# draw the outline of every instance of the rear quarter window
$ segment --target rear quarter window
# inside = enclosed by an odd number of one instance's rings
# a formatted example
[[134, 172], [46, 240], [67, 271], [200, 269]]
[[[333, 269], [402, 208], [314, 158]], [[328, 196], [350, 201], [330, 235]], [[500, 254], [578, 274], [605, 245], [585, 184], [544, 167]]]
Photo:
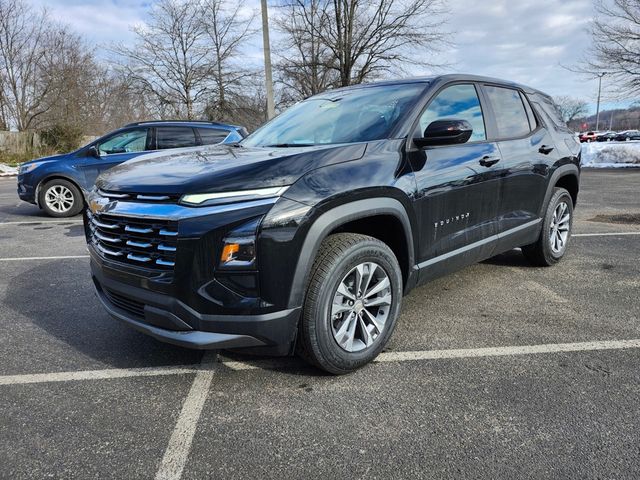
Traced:
[[538, 94], [534, 94], [532, 99], [534, 104], [538, 110], [543, 112], [545, 117], [550, 121], [551, 125], [548, 125], [558, 131], [568, 132], [572, 131], [567, 126], [563, 120], [559, 109], [549, 96]]
[[212, 128], [198, 128], [197, 130], [203, 145], [207, 145], [216, 144], [221, 142], [228, 136], [229, 132], [224, 130]]

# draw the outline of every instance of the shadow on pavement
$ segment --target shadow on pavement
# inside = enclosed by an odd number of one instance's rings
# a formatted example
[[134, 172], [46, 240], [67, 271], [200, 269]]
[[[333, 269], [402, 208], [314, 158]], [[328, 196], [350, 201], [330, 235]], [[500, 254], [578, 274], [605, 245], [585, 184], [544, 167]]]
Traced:
[[[125, 326], [112, 318], [105, 312], [95, 296], [86, 260], [59, 260], [39, 264], [11, 278], [8, 283], [4, 304], [30, 320], [53, 337], [67, 344], [71, 349], [112, 367], [120, 368], [198, 364], [203, 352], [164, 344]], [[59, 348], [56, 344], [52, 347], [45, 341], [36, 348]]]

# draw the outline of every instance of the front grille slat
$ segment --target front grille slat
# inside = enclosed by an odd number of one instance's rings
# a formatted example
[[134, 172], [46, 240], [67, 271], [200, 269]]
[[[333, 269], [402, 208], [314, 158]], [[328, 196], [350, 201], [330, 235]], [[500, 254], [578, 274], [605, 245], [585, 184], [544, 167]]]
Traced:
[[96, 192], [103, 197], [115, 200], [125, 200], [129, 202], [141, 202], [164, 203], [175, 203], [180, 199], [181, 195], [179, 194], [166, 194], [158, 193], [160, 194], [126, 193], [111, 191], [107, 191], [100, 189]]
[[152, 247], [152, 243], [148, 242], [143, 242], [132, 240], [127, 240], [126, 245], [139, 248], [146, 249]]
[[101, 255], [108, 259], [140, 267], [162, 271], [172, 271], [175, 266], [178, 235], [177, 222], [151, 219], [122, 217], [105, 213], [92, 213], [87, 211], [89, 241]]
[[131, 225], [126, 225], [125, 227], [125, 231], [128, 232], [138, 233], [143, 234], [148, 234], [153, 233], [153, 229], [148, 227], [143, 228], [139, 227], [129, 226]]

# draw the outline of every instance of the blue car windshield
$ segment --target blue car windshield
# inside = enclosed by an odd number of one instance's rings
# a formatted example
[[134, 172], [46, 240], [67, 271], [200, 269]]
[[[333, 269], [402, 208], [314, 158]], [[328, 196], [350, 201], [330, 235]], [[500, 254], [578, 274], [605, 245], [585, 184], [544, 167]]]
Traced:
[[425, 83], [403, 84], [372, 86], [325, 93], [310, 98], [291, 107], [242, 141], [242, 145], [252, 147], [266, 147], [271, 146], [282, 147], [319, 145], [362, 142], [388, 138], [399, 121], [415, 104], [426, 87]]

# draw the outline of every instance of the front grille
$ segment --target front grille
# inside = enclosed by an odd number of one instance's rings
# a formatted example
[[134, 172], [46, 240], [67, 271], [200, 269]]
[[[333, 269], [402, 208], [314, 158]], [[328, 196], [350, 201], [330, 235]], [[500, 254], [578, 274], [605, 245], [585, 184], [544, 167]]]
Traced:
[[137, 317], [141, 318], [145, 317], [144, 309], [145, 305], [142, 303], [122, 295], [112, 290], [108, 289], [104, 289], [105, 294], [112, 304], [113, 304], [117, 307], [130, 313]]
[[97, 213], [93, 214], [87, 209], [89, 242], [106, 258], [117, 261], [138, 266], [166, 271], [174, 268], [176, 255], [178, 230], [176, 222], [124, 217]]

